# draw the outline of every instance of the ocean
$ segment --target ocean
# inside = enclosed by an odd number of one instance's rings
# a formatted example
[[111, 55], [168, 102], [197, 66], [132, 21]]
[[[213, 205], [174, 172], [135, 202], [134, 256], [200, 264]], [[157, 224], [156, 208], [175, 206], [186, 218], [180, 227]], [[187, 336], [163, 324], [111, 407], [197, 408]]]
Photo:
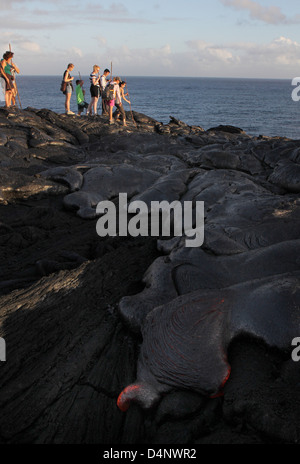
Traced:
[[[205, 130], [220, 125], [233, 125], [241, 128], [251, 135], [279, 136], [300, 139], [300, 102], [295, 102], [292, 98], [292, 91], [296, 88], [292, 86], [292, 80], [260, 79], [220, 78], [158, 77], [128, 77], [120, 75], [122, 79], [126, 80], [130, 98], [132, 110], [146, 114], [163, 123], [168, 123], [172, 116], [190, 125], [202, 126]], [[60, 92], [61, 76], [17, 76], [17, 83], [22, 107], [47, 108], [59, 113], [64, 113], [64, 95]], [[86, 100], [90, 102], [89, 81], [88, 76], [82, 76], [86, 93]], [[71, 100], [71, 110], [77, 111], [75, 91]], [[125, 110], [129, 110], [130, 106], [124, 101]], [[98, 109], [100, 114], [101, 101], [99, 101]], [[79, 78], [73, 73], [74, 79]]]

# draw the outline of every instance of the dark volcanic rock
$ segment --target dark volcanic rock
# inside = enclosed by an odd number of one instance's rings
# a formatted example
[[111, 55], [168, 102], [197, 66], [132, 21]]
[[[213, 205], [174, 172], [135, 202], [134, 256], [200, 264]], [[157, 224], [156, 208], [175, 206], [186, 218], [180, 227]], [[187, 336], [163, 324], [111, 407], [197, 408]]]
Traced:
[[288, 191], [295, 193], [300, 193], [300, 164], [293, 162], [288, 159], [285, 159], [280, 161], [269, 178], [269, 181], [280, 186]]
[[216, 131], [226, 132], [234, 134], [239, 134], [244, 133], [243, 129], [234, 126], [228, 125], [219, 125], [219, 126], [208, 129], [208, 131], [218, 132]]
[[[222, 125], [205, 131], [199, 126], [190, 126], [172, 116], [168, 125], [136, 112], [127, 112], [127, 127], [117, 121], [112, 126], [104, 116], [83, 117], [60, 115], [46, 109], [0, 109], [0, 336], [6, 341], [6, 361], [1, 361], [0, 402], [1, 408], [0, 443], [190, 444], [215, 443], [298, 443], [300, 439], [299, 405], [300, 399], [299, 366], [291, 358], [293, 338], [300, 337], [299, 269], [300, 207], [299, 203], [300, 141], [275, 137], [250, 137], [240, 128]], [[111, 200], [118, 206], [118, 193], [127, 193], [129, 201], [144, 201], [149, 208], [152, 201], [204, 202], [205, 231], [203, 247], [187, 248], [185, 236], [99, 237], [96, 231], [96, 205], [101, 200]]]

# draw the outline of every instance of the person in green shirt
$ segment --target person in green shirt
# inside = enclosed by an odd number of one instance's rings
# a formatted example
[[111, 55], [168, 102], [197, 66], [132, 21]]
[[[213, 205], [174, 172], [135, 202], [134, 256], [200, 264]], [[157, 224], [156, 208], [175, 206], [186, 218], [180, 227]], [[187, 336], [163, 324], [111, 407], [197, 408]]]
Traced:
[[15, 63], [11, 62], [14, 55], [14, 53], [8, 50], [5, 54], [7, 58], [6, 57], [7, 64], [4, 70], [11, 82], [13, 87], [11, 99], [11, 103], [14, 107], [16, 103], [17, 88], [16, 84], [15, 75], [14, 77], [15, 72], [19, 74], [20, 72], [19, 68], [17, 67]]
[[8, 57], [9, 52], [6, 52], [0, 62], [0, 77], [2, 78], [2, 82], [4, 90], [5, 100], [5, 105], [7, 108], [11, 106], [12, 96], [14, 88], [13, 80], [12, 79], [12, 75], [6, 73], [5, 69], [6, 69], [9, 64], [8, 60], [9, 56]]
[[82, 88], [84, 81], [82, 80], [76, 80], [76, 94], [78, 109], [78, 115], [79, 117], [86, 107], [87, 109], [89, 105], [86, 101], [85, 103], [85, 92], [83, 88]]

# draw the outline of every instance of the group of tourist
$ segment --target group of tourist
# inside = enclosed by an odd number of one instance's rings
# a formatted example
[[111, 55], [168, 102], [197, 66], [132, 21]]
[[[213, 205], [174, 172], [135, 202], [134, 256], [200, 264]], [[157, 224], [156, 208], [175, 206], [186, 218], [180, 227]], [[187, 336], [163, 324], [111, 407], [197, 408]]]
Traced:
[[[125, 92], [126, 82], [122, 81], [119, 77], [109, 78], [110, 73], [110, 69], [105, 69], [102, 75], [100, 72], [100, 67], [95, 64], [89, 77], [90, 83], [90, 91], [91, 99], [89, 105], [85, 99], [85, 91], [83, 88], [84, 81], [80, 79], [76, 80], [76, 97], [78, 108], [77, 115], [81, 115], [86, 109], [86, 115], [97, 115], [98, 109], [98, 102], [101, 96], [102, 102], [102, 115], [108, 115], [110, 124], [114, 123], [115, 119], [121, 118], [124, 126], [126, 123], [126, 114], [122, 102], [123, 100], [130, 104], [130, 101], [125, 97], [129, 94]], [[8, 108], [15, 105], [18, 92], [15, 78], [15, 74], [20, 72], [16, 64], [12, 61], [14, 53], [6, 50], [0, 62], [0, 81], [2, 85], [5, 98], [5, 106]], [[71, 62], [64, 73], [62, 82], [61, 89], [65, 95], [65, 110], [66, 114], [75, 114], [70, 109], [71, 96], [74, 89], [72, 83], [75, 78], [71, 76], [74, 66]], [[117, 108], [113, 115], [113, 107]]]
[[[83, 88], [84, 81], [80, 79], [76, 81], [76, 97], [78, 108], [77, 116], [79, 116], [86, 110], [86, 115], [97, 115], [98, 111], [98, 103], [101, 96], [102, 102], [102, 115], [108, 115], [110, 124], [114, 123], [115, 119], [121, 118], [124, 126], [126, 126], [126, 114], [122, 102], [124, 100], [130, 104], [130, 102], [126, 97], [128, 93], [125, 94], [125, 90], [126, 82], [122, 81], [119, 77], [109, 78], [110, 73], [110, 69], [105, 69], [102, 75], [100, 72], [100, 68], [98, 65], [94, 65], [89, 77], [90, 83], [90, 91], [91, 99], [89, 105], [85, 99], [85, 91]], [[65, 95], [65, 113], [71, 115], [75, 113], [70, 110], [71, 95], [74, 89], [72, 82], [75, 78], [70, 75], [74, 68], [74, 66], [71, 62], [64, 73], [61, 89]], [[113, 115], [113, 108], [116, 107], [116, 111]]]
[[0, 79], [5, 99], [5, 105], [7, 108], [15, 105], [16, 101], [17, 92], [18, 92], [15, 79], [15, 73], [20, 73], [19, 69], [16, 65], [12, 60], [14, 53], [10, 51], [6, 51], [3, 55], [3, 57], [0, 62]]

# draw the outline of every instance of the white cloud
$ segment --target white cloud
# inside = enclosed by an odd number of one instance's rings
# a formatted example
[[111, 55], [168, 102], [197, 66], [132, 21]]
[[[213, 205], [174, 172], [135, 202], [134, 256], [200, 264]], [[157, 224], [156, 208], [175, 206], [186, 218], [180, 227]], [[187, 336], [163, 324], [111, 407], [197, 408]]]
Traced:
[[295, 65], [299, 66], [300, 62], [300, 43], [295, 42], [288, 38], [282, 37], [276, 39], [269, 45], [268, 50], [272, 56], [274, 54], [275, 59], [278, 64], [283, 64], [287, 66]]
[[189, 58], [189, 66], [195, 70], [199, 69], [199, 75], [213, 76], [244, 77], [275, 77], [288, 78], [294, 75], [300, 65], [300, 43], [294, 41], [289, 38], [281, 36], [268, 43], [263, 44], [251, 43], [230, 43], [219, 46], [202, 41], [191, 41], [187, 43], [190, 53], [187, 53], [185, 59]]
[[106, 46], [107, 44], [107, 38], [106, 38], [102, 36], [97, 36], [95, 37], [94, 37], [100, 45], [101, 46]]
[[259, 66], [267, 66], [265, 65], [273, 66], [277, 64], [282, 64], [293, 67], [300, 64], [300, 44], [285, 37], [280, 37], [267, 44], [248, 44], [243, 46], [237, 45], [240, 50], [241, 56], [244, 61], [255, 64], [256, 62], [256, 68], [259, 69]]
[[40, 46], [38, 43], [29, 41], [19, 42], [19, 47], [20, 49], [34, 53], [39, 53], [41, 50]]
[[131, 75], [135, 74], [134, 70], [139, 70], [137, 74], [146, 75], [153, 75], [157, 72], [154, 70], [160, 70], [160, 73], [165, 73], [174, 67], [174, 55], [169, 44], [167, 44], [159, 48], [135, 49], [131, 49], [127, 46], [123, 45], [117, 49], [110, 48], [105, 51], [105, 56], [111, 56], [114, 64], [114, 70], [115, 68], [120, 75], [123, 69], [127, 75]]
[[70, 50], [70, 54], [73, 55], [77, 56], [81, 58], [83, 57], [83, 53], [82, 50], [76, 47], [72, 47]]
[[277, 24], [300, 23], [300, 15], [296, 15], [292, 18], [287, 18], [286, 14], [283, 14], [280, 8], [276, 6], [271, 6], [265, 7], [261, 5], [257, 2], [253, 0], [220, 0], [224, 6], [228, 6], [240, 11], [244, 10], [249, 12], [251, 18], [259, 20], [269, 24]]
[[211, 62], [211, 61], [223, 63], [232, 63], [235, 59], [235, 58], [231, 51], [227, 47], [221, 46], [216, 45], [208, 43], [202, 40], [196, 40], [194, 41], [188, 41], [187, 46], [191, 49], [195, 50], [198, 58], [202, 62]]
[[41, 48], [39, 44], [20, 34], [14, 34], [6, 31], [1, 34], [0, 41], [0, 46], [2, 50], [8, 50], [9, 44], [11, 44], [12, 50], [16, 55], [20, 51], [24, 51], [36, 53], [40, 52]]

